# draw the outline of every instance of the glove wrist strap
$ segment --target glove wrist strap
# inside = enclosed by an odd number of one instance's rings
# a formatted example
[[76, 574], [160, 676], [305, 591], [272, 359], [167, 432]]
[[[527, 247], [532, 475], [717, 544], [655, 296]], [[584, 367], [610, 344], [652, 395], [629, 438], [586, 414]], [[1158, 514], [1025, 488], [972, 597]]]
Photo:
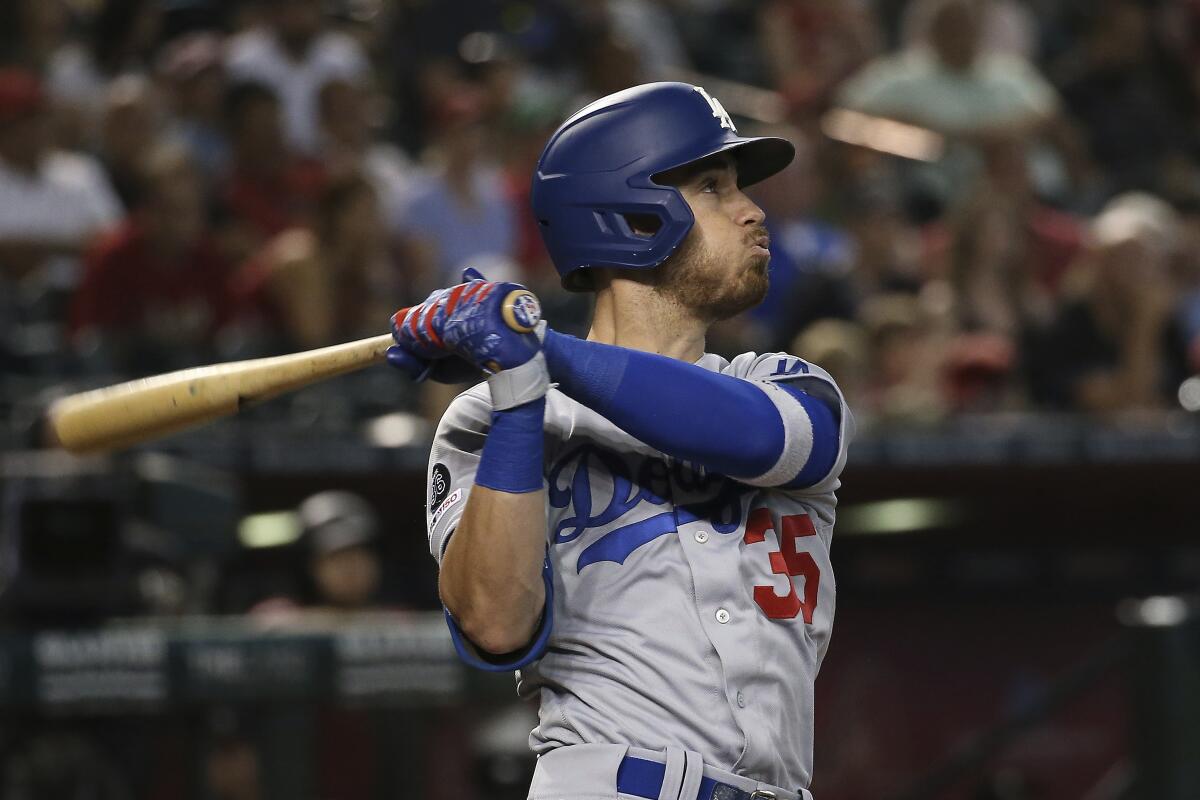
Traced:
[[525, 363], [491, 375], [488, 379], [493, 409], [497, 411], [513, 408], [533, 401], [545, 396], [550, 386], [549, 374], [544, 354], [539, 351]]

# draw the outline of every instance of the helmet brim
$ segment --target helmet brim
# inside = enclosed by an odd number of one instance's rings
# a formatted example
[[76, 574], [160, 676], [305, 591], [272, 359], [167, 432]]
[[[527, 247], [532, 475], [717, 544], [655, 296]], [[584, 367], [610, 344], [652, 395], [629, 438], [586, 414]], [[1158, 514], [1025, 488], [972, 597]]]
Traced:
[[654, 180], [660, 175], [723, 153], [730, 153], [736, 160], [739, 187], [744, 188], [762, 181], [781, 171], [789, 165], [795, 156], [795, 147], [790, 141], [777, 137], [756, 137], [740, 138], [727, 141], [712, 150], [681, 164], [671, 166], [654, 174]]

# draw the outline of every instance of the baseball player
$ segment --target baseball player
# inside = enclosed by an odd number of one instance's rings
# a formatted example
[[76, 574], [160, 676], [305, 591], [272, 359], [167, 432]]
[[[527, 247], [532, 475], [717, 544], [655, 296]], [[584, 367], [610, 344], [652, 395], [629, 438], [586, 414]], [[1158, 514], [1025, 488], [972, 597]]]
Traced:
[[439, 424], [430, 457], [427, 520], [431, 552], [440, 565], [440, 592], [456, 647], [465, 662], [485, 670], [518, 671], [518, 693], [540, 699], [540, 721], [529, 740], [539, 759], [529, 797], [534, 800], [625, 798], [729, 800], [809, 798], [813, 742], [813, 685], [830, 637], [835, 595], [829, 556], [837, 486], [853, 424], [836, 384], [821, 368], [785, 353], [743, 354], [730, 361], [704, 351], [706, 328], [760, 302], [767, 288], [768, 241], [762, 212], [741, 190], [783, 169], [793, 157], [793, 146], [779, 138], [741, 138], [721, 104], [701, 88], [683, 83], [652, 83], [604, 97], [571, 116], [550, 138], [533, 177], [532, 204], [547, 246], [567, 290], [595, 292], [595, 316], [587, 341], [559, 334], [542, 323], [536, 298], [517, 284], [491, 283], [470, 269], [463, 281], [394, 316], [391, 362], [416, 377], [450, 381], [481, 372], [490, 377], [456, 398]]

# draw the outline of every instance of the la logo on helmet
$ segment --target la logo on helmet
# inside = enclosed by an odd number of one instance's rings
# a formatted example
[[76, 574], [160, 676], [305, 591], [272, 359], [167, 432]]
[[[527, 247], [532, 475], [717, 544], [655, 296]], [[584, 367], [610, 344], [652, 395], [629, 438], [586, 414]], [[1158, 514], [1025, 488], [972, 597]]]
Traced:
[[698, 86], [692, 87], [704, 98], [712, 110], [713, 116], [717, 118], [720, 122], [720, 127], [729, 129], [732, 133], [737, 133], [736, 129], [728, 113], [717, 99], [708, 94], [706, 90]]

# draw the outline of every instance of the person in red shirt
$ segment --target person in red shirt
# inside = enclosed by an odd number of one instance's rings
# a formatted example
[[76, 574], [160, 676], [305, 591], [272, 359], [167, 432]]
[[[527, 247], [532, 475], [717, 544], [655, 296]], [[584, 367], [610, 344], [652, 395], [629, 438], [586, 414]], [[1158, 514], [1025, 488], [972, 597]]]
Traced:
[[75, 345], [101, 357], [94, 361], [120, 373], [145, 374], [201, 363], [215, 356], [215, 334], [233, 311], [228, 288], [231, 266], [214, 245], [206, 226], [205, 205], [200, 178], [182, 149], [164, 145], [148, 154], [141, 171], [144, 187], [141, 203], [117, 228], [97, 242], [86, 255], [84, 276], [72, 303], [70, 326]]

